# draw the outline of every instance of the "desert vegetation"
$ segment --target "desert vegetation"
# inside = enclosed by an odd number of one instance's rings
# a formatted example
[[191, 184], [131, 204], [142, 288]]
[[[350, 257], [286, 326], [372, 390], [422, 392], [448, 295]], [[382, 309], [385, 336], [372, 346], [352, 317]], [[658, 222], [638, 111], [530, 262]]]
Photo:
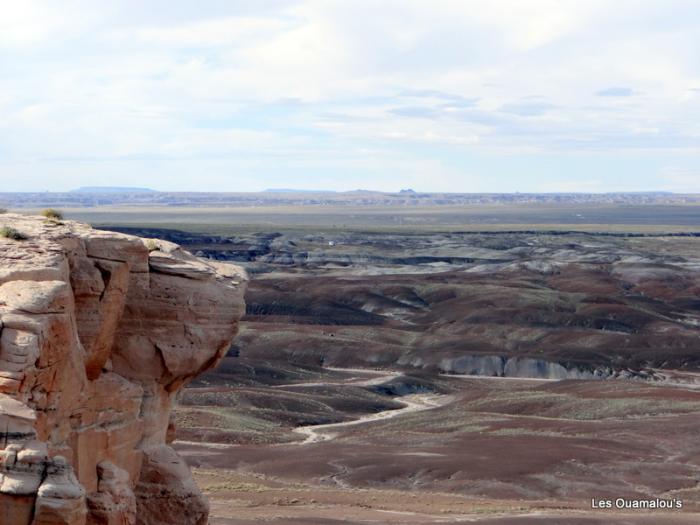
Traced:
[[41, 211], [40, 214], [47, 219], [53, 221], [59, 221], [63, 220], [63, 213], [56, 209], [48, 208]]
[[153, 239], [147, 239], [145, 243], [148, 250], [150, 252], [156, 251], [160, 249], [160, 247], [158, 243]]
[[0, 229], [0, 237], [18, 241], [20, 240], [24, 240], [28, 237], [26, 235], [14, 228], [9, 226], [2, 226]]

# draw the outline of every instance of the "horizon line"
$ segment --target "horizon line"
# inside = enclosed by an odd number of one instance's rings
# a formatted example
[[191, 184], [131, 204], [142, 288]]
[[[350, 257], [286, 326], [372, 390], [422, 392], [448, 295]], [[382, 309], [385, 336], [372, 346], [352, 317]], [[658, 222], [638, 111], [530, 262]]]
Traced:
[[681, 196], [686, 195], [700, 195], [700, 190], [683, 192], [664, 190], [621, 190], [604, 192], [600, 191], [485, 191], [478, 192], [458, 191], [441, 191], [404, 189], [392, 191], [365, 189], [339, 190], [319, 189], [281, 189], [273, 188], [255, 191], [203, 190], [194, 191], [188, 190], [159, 190], [148, 188], [129, 188], [119, 189], [106, 187], [103, 191], [96, 187], [89, 190], [77, 189], [67, 190], [1, 191], [0, 195], [29, 194], [80, 194], [84, 195], [95, 194], [169, 194], [258, 194], [307, 193], [330, 194], [367, 193], [395, 195], [428, 195], [432, 194], [449, 195], [637, 195], [652, 194], [675, 195]]

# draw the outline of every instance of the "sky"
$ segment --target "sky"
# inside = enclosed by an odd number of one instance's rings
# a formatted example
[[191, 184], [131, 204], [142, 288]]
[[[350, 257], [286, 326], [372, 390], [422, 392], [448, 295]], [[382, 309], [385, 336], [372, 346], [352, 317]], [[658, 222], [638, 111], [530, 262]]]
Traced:
[[518, 192], [700, 191], [700, 11], [696, 0], [272, 0], [24, 1], [0, 0], [0, 191], [65, 191], [81, 186], [140, 186], [166, 191], [256, 191], [272, 188], [399, 191]]

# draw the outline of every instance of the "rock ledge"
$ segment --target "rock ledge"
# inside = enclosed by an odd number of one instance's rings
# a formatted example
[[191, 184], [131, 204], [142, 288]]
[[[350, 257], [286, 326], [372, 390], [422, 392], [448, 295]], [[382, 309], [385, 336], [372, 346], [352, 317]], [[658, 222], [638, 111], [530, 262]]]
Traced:
[[208, 518], [207, 502], [194, 483], [184, 462], [167, 443], [171, 409], [179, 389], [194, 377], [217, 365], [228, 349], [244, 310], [243, 294], [247, 279], [244, 271], [235, 266], [199, 260], [173, 243], [96, 230], [82, 224], [13, 214], [1, 214], [0, 225], [15, 228], [28, 238], [20, 241], [0, 238], [0, 524], [27, 525], [163, 525], [171, 523], [205, 525]]

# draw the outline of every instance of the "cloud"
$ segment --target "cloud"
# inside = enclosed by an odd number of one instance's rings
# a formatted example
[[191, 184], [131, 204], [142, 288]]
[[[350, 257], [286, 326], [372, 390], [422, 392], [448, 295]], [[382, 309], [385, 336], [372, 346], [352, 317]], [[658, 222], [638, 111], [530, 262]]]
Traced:
[[633, 95], [633, 90], [628, 87], [610, 87], [596, 92], [596, 96], [609, 97], [629, 97]]
[[398, 97], [413, 98], [429, 98], [447, 101], [451, 104], [459, 104], [472, 105], [476, 102], [476, 98], [469, 98], [461, 95], [430, 89], [406, 89], [399, 93]]
[[529, 117], [530, 116], [540, 116], [545, 114], [556, 108], [556, 106], [543, 100], [536, 99], [534, 100], [523, 100], [506, 103], [499, 110], [505, 113], [510, 113], [516, 115]]
[[475, 135], [462, 136], [458, 135], [447, 135], [438, 133], [434, 131], [429, 130], [411, 133], [403, 131], [389, 131], [383, 134], [381, 138], [410, 143], [427, 143], [447, 145], [459, 145], [463, 146], [475, 144], [479, 142], [479, 137]]
[[394, 115], [405, 117], [422, 118], [435, 118], [438, 113], [435, 109], [427, 107], [404, 107], [400, 108], [389, 109], [389, 112]]
[[21, 2], [9, 2], [4, 4], [0, 18], [0, 48], [4, 47], [15, 48], [40, 44], [46, 41], [69, 24], [70, 18], [67, 13], [63, 12], [56, 6], [52, 6], [42, 2], [28, 0]]
[[135, 38], [146, 44], [170, 47], [190, 48], [197, 47], [202, 48], [241, 44], [246, 39], [253, 39], [258, 40], [267, 36], [273, 36], [283, 30], [290, 27], [290, 22], [275, 18], [251, 17], [224, 17], [226, 18], [206, 20], [172, 26], [162, 27], [156, 26], [140, 28], [132, 32], [126, 32], [121, 35], [125, 38]]
[[[314, 0], [260, 0], [256, 2], [172, 1], [94, 3], [86, 0], [30, 0], [5, 5], [0, 23], [0, 55], [4, 83], [0, 95], [0, 179], [22, 173], [11, 182], [29, 190], [50, 173], [69, 174], [71, 166], [89, 178], [88, 165], [99, 165], [98, 172], [160, 179], [159, 188], [194, 173], [212, 187], [229, 177], [297, 176], [326, 169], [390, 188], [406, 166], [438, 167], [453, 178], [445, 186], [460, 190], [457, 166], [470, 164], [470, 173], [488, 172], [490, 163], [525, 154], [537, 159], [511, 166], [512, 175], [487, 179], [496, 188], [533, 189], [547, 159], [555, 158], [562, 187], [585, 187], [586, 175], [574, 174], [584, 158], [592, 163], [601, 158], [629, 158], [627, 168], [595, 164], [597, 173], [608, 173], [631, 187], [639, 184], [637, 159], [643, 158], [658, 185], [671, 184], [658, 165], [684, 165], [699, 155], [700, 16], [689, 16], [687, 1], [621, 0], [614, 5], [603, 0], [471, 1], [468, 9], [462, 0], [400, 0], [337, 2]], [[268, 186], [287, 186], [284, 180], [266, 180]]]

